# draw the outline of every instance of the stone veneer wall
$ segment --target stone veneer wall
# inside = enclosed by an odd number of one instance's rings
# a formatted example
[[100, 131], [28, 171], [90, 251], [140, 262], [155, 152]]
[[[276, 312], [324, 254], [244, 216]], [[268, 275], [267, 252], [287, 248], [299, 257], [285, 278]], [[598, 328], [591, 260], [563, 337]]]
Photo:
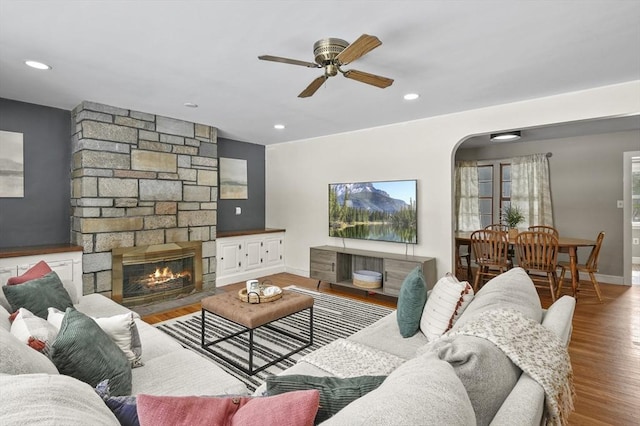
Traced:
[[217, 129], [209, 126], [85, 101], [72, 111], [71, 242], [83, 247], [83, 294], [98, 292], [110, 296], [112, 285], [112, 249], [116, 247], [129, 247], [183, 241], [203, 241], [203, 289], [215, 288], [215, 248], [218, 188]]

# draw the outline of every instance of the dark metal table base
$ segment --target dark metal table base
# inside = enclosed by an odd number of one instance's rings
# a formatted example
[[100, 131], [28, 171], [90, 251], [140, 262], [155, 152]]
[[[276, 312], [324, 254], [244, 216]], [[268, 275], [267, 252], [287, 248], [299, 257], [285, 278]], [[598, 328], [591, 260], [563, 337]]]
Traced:
[[[303, 312], [305, 309], [290, 314], [255, 328], [250, 328], [202, 308], [201, 335], [201, 345], [203, 349], [224, 360], [245, 373], [251, 376], [273, 365], [310, 346], [313, 344], [313, 307], [309, 307], [309, 339], [307, 340], [286, 330], [272, 325], [272, 323], [287, 317], [293, 315]], [[271, 361], [266, 364], [254, 369], [254, 330], [264, 327], [303, 343], [303, 345]], [[223, 341], [225, 341], [248, 332], [249, 334], [249, 346], [248, 369], [234, 360], [215, 350], [212, 346]], [[205, 342], [205, 312], [222, 318], [243, 328], [242, 330], [209, 342]]]

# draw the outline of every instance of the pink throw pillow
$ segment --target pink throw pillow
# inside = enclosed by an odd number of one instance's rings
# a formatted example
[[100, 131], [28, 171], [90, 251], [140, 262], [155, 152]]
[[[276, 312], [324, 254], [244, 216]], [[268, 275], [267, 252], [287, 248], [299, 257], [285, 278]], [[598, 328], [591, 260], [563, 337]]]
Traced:
[[178, 426], [183, 425], [187, 426], [246, 425], [277, 426], [287, 425], [294, 426], [312, 426], [319, 406], [319, 390], [305, 390], [291, 392], [269, 397], [241, 397], [173, 396], [156, 396], [143, 394], [137, 395], [137, 412], [141, 426]]
[[23, 274], [15, 277], [10, 277], [7, 282], [7, 285], [14, 285], [21, 284], [28, 281], [35, 279], [41, 278], [52, 271], [48, 264], [44, 261], [40, 261], [28, 270]]

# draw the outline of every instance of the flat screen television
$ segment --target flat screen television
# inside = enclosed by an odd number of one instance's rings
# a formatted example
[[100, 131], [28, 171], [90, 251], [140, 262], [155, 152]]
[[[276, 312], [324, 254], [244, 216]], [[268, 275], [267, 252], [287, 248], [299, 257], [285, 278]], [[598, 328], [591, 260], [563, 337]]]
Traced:
[[396, 242], [411, 244], [417, 244], [417, 180], [397, 180], [395, 181], [385, 181], [329, 184], [329, 236], [334, 237]]

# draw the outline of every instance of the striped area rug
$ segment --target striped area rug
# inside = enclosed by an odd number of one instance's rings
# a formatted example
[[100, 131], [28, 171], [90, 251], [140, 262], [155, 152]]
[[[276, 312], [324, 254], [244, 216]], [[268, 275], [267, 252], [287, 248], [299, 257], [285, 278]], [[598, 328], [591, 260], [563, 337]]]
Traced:
[[[251, 393], [263, 382], [267, 376], [278, 373], [292, 365], [303, 356], [339, 338], [344, 338], [366, 327], [392, 312], [389, 308], [290, 286], [287, 290], [300, 292], [312, 296], [314, 300], [313, 318], [314, 322], [314, 338], [313, 345], [283, 360], [252, 376], [247, 375], [226, 361], [201, 348], [201, 313], [191, 314], [157, 324], [157, 328], [177, 339], [184, 346], [214, 361], [226, 371], [243, 381]], [[254, 331], [254, 365], [258, 367], [301, 345], [302, 344], [263, 327]], [[221, 351], [242, 365], [248, 367], [248, 332], [216, 345], [216, 350]], [[308, 340], [309, 318], [308, 311], [304, 311], [274, 322], [274, 325], [288, 330]], [[210, 341], [239, 330], [238, 325], [207, 313], [206, 322], [206, 340]]]

